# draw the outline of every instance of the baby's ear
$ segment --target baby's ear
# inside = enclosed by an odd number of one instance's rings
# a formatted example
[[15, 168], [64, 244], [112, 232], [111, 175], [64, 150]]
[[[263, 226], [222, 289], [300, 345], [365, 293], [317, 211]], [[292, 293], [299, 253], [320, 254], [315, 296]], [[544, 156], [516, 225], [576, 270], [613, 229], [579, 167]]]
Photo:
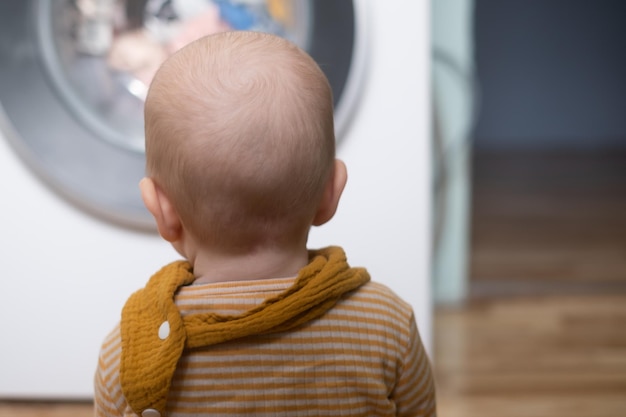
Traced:
[[155, 219], [159, 233], [166, 241], [173, 243], [179, 240], [182, 235], [182, 224], [176, 211], [170, 200], [160, 187], [156, 184], [152, 178], [146, 177], [140, 181], [139, 186], [142, 198], [145, 206]]
[[315, 226], [319, 226], [329, 221], [333, 217], [336, 212], [339, 202], [341, 196], [347, 181], [347, 168], [343, 161], [336, 159], [334, 165], [333, 170], [325, 186], [325, 189], [319, 206], [312, 223]]

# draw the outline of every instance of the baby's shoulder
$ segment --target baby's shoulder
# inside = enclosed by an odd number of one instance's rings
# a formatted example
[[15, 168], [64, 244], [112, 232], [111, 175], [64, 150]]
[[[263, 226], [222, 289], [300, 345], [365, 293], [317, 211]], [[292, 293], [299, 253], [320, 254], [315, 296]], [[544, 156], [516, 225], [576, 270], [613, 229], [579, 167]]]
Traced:
[[408, 318], [413, 315], [413, 310], [410, 304], [405, 301], [390, 288], [384, 284], [374, 281], [370, 281], [351, 293], [344, 301], [349, 304], [355, 304], [371, 310]]

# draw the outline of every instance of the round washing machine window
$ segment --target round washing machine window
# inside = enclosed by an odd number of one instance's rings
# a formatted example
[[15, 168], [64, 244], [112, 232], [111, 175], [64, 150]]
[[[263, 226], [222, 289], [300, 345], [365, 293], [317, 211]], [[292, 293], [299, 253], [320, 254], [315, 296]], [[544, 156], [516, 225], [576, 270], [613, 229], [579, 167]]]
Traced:
[[150, 81], [158, 66], [173, 52], [198, 37], [224, 30], [254, 30], [274, 33], [289, 39], [310, 53], [327, 75], [334, 92], [337, 138], [341, 137], [356, 106], [365, 68], [365, 12], [362, 0], [317, 1], [313, 0], [32, 0], [0, 3], [0, 127], [24, 161], [55, 190], [82, 208], [105, 219], [136, 228], [153, 228], [152, 218], [142, 205], [137, 186], [144, 172], [143, 135], [143, 101]]

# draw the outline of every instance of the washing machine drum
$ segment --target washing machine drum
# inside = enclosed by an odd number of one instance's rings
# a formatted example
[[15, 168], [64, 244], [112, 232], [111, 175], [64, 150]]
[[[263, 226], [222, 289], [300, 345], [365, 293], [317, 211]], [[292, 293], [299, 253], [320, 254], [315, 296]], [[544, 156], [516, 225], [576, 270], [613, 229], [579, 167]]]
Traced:
[[199, 0], [32, 0], [0, 2], [0, 128], [24, 162], [51, 187], [72, 202], [91, 213], [126, 226], [153, 228], [152, 219], [142, 205], [137, 186], [144, 172], [143, 135], [143, 103], [149, 82], [159, 64], [173, 51], [197, 37], [223, 29], [260, 30], [284, 36], [308, 51], [322, 66], [334, 90], [337, 134], [340, 138], [356, 103], [362, 71], [363, 24], [357, 2], [348, 1], [282, 0], [253, 1]]

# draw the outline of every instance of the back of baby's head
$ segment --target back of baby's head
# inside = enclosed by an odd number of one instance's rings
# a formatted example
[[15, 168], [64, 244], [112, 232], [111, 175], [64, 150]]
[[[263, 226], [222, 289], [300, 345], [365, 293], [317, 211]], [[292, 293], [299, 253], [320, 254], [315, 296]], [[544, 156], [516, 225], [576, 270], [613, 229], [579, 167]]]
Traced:
[[202, 241], [228, 249], [243, 250], [261, 244], [283, 244], [285, 240], [302, 233], [308, 227], [333, 164], [335, 147], [331, 88], [324, 74], [310, 56], [286, 40], [272, 35], [250, 32], [226, 32], [198, 40], [179, 51], [162, 66], [151, 85], [145, 108], [147, 171], [171, 199], [186, 229]]

